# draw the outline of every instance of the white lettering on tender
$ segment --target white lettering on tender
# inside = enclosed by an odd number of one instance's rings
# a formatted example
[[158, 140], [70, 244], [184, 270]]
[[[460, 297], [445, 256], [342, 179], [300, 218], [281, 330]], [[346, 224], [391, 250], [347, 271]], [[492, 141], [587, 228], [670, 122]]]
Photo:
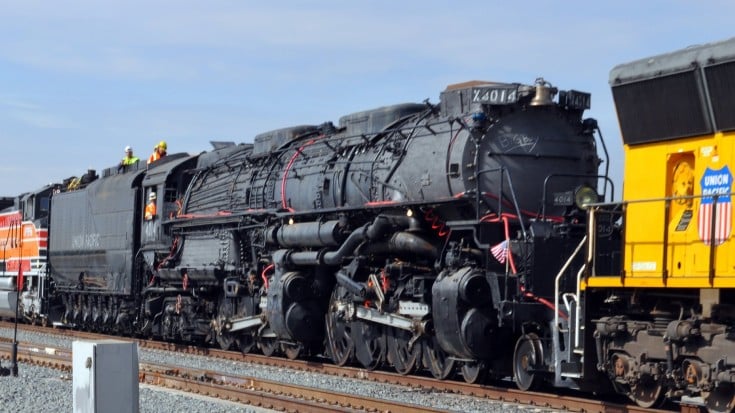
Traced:
[[72, 249], [81, 249], [100, 248], [100, 234], [96, 233], [94, 234], [85, 234], [77, 235], [72, 238]]

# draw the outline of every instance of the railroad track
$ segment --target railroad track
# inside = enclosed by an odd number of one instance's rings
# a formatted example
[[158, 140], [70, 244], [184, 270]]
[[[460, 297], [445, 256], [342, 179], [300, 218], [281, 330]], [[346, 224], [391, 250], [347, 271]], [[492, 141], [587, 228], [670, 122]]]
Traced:
[[[139, 382], [203, 395], [265, 408], [292, 412], [311, 411], [336, 412], [362, 411], [375, 412], [395, 412], [408, 411], [434, 413], [441, 410], [411, 404], [363, 397], [337, 392], [323, 390], [248, 377], [224, 374], [218, 372], [186, 368], [163, 364], [139, 363]], [[73, 361], [71, 349], [63, 348], [41, 347], [26, 343], [19, 343], [17, 353], [18, 361], [40, 365], [66, 371], [71, 371]], [[11, 355], [12, 342], [3, 338], [0, 342], [0, 357], [8, 360]]]
[[[502, 386], [482, 385], [417, 376], [406, 376], [386, 371], [369, 371], [358, 368], [334, 366], [317, 360], [292, 360], [189, 345], [185, 345], [149, 340], [114, 336], [115, 339], [137, 342], [140, 348], [177, 352], [274, 367], [369, 380], [440, 392], [445, 392], [471, 396], [547, 409], [583, 412], [663, 412], [668, 410], [643, 409], [637, 406], [568, 395], [523, 391]], [[354, 410], [359, 411], [438, 411], [424, 407], [377, 400], [273, 382], [247, 377], [228, 376], [217, 372], [184, 369], [177, 366], [154, 366], [141, 363], [140, 376], [141, 382], [188, 391], [273, 409], [284, 409], [288, 411], [303, 411], [314, 410], [317, 402], [319, 410], [329, 411], [332, 405], [336, 411]], [[63, 329], [51, 329], [38, 326], [19, 325], [19, 329], [87, 340], [109, 339], [113, 336]], [[36, 349], [25, 353], [26, 361], [40, 360], [49, 351]], [[290, 395], [302, 395], [293, 406], [278, 399], [294, 400]], [[71, 364], [71, 350], [56, 349], [57, 354], [67, 354]], [[12, 327], [12, 323], [0, 322], [0, 327]], [[57, 367], [49, 358], [46, 365]], [[682, 406], [681, 411], [690, 411], [690, 407]], [[246, 389], [254, 389], [251, 393], [240, 393]], [[297, 405], [303, 402], [307, 405]]]

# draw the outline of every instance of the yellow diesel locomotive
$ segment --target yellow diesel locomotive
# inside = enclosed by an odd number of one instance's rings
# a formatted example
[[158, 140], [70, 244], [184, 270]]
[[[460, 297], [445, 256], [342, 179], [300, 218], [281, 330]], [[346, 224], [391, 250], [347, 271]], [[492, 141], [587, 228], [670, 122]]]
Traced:
[[[654, 406], [667, 399], [705, 406], [711, 411], [732, 411], [735, 401], [735, 243], [732, 238], [735, 119], [735, 43], [734, 39], [693, 47], [616, 66], [609, 75], [624, 145], [625, 161], [623, 202], [615, 204], [596, 204], [590, 208], [586, 273], [581, 278], [580, 289], [584, 291], [586, 326], [581, 322], [579, 329], [590, 328], [585, 332], [579, 331], [596, 350], [597, 368], [609, 377], [616, 391], [627, 395], [641, 406]], [[611, 230], [619, 234], [620, 246], [612, 251], [619, 266], [608, 266], [607, 271], [596, 264], [602, 257], [609, 259], [610, 251], [599, 246], [603, 239], [608, 241]]]

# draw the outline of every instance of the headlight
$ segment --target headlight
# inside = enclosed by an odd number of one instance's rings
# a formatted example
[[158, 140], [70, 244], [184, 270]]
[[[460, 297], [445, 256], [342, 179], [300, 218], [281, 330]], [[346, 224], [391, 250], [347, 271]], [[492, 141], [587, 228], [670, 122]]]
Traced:
[[574, 200], [575, 204], [578, 208], [583, 209], [589, 204], [598, 203], [599, 197], [595, 189], [591, 187], [587, 186], [581, 186], [575, 190]]

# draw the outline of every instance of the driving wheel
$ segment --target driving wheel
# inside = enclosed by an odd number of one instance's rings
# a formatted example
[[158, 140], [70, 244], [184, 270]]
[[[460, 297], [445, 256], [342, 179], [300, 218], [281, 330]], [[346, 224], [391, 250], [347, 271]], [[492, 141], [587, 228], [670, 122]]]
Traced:
[[455, 360], [448, 355], [440, 346], [435, 336], [422, 341], [423, 353], [423, 365], [432, 375], [434, 377], [441, 380], [448, 378], [453, 373], [455, 364]]
[[373, 370], [382, 364], [386, 350], [386, 341], [383, 334], [383, 330], [381, 326], [360, 321], [352, 322], [353, 327], [351, 333], [355, 348], [355, 356], [362, 366], [368, 370]]
[[410, 341], [413, 336], [410, 332], [401, 329], [391, 328], [387, 337], [388, 355], [387, 353], [388, 360], [393, 366], [396, 371], [401, 374], [406, 375], [415, 371], [421, 358], [422, 350], [421, 345], [415, 342], [412, 346]]
[[345, 320], [345, 314], [340, 310], [339, 301], [340, 297], [344, 296], [346, 292], [342, 287], [338, 287], [333, 293], [330, 302], [329, 308], [325, 316], [327, 343], [327, 350], [332, 361], [339, 366], [343, 366], [353, 359], [354, 351], [354, 343], [351, 334], [351, 330], [352, 324]]

